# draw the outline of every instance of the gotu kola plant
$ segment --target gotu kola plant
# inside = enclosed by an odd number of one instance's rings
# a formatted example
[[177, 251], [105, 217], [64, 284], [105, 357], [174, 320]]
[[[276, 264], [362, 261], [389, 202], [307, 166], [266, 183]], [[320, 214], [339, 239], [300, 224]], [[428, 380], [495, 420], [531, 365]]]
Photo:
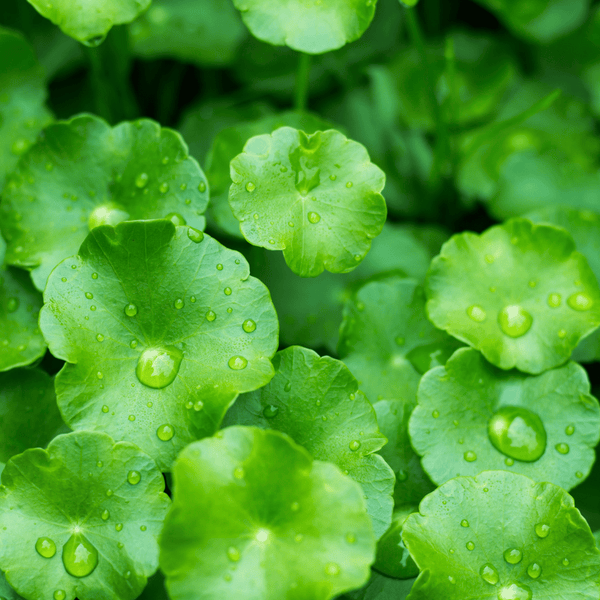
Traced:
[[29, 0], [4, 7], [0, 21], [0, 598], [8, 600], [292, 600], [599, 600], [600, 572], [597, 447], [600, 439], [600, 408], [597, 399], [600, 317], [600, 225], [595, 60], [598, 14], [587, 0], [514, 2], [411, 0], [101, 0]]

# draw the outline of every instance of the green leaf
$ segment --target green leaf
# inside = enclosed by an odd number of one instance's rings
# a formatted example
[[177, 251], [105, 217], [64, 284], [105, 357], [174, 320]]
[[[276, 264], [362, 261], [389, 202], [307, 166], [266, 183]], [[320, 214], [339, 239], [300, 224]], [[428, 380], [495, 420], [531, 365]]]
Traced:
[[177, 224], [187, 224], [197, 229], [204, 229], [205, 220], [202, 214], [208, 203], [207, 181], [196, 161], [188, 156], [186, 146], [180, 135], [149, 120], [121, 124], [113, 128], [99, 118], [92, 116], [81, 116], [54, 124], [46, 129], [43, 136], [20, 161], [16, 172], [8, 182], [1, 207], [2, 231], [8, 243], [7, 262], [31, 270], [34, 284], [42, 291], [51, 270], [63, 259], [76, 253], [89, 231], [100, 223], [114, 225], [123, 220], [162, 218], [175, 214]]
[[0, 572], [0, 596], [6, 600], [25, 600], [16, 593], [8, 583], [3, 573]]
[[447, 232], [434, 227], [386, 223], [365, 259], [353, 272], [345, 274], [332, 274], [325, 272], [316, 278], [301, 278], [288, 269], [281, 254], [255, 249], [249, 256], [252, 273], [264, 282], [269, 289], [280, 320], [281, 342], [287, 345], [298, 344], [314, 348], [325, 347], [331, 354], [336, 352], [343, 305], [358, 284], [373, 276], [392, 272], [408, 275], [422, 281], [432, 259], [448, 236]]
[[246, 35], [246, 30], [241, 21], [238, 13], [230, 3], [219, 0], [154, 0], [150, 9], [139, 18], [130, 26], [134, 54], [149, 58], [170, 57], [202, 66], [206, 65], [217, 66], [230, 64], [234, 60], [237, 49]]
[[525, 475], [536, 481], [548, 481], [569, 490], [580, 483], [589, 473], [595, 458], [594, 448], [600, 439], [600, 407], [596, 399], [590, 395], [590, 384], [585, 370], [573, 362], [533, 377], [513, 371], [505, 372], [487, 363], [479, 352], [470, 348], [457, 351], [446, 365], [428, 372], [421, 381], [418, 392], [418, 404], [411, 416], [409, 426], [410, 438], [415, 449], [422, 457], [423, 468], [438, 485], [458, 475], [473, 475], [488, 470], [506, 470]]
[[333, 129], [309, 135], [289, 127], [282, 127], [272, 134], [253, 137], [245, 145], [244, 152], [232, 160], [229, 202], [244, 236], [251, 244], [274, 250], [283, 250], [286, 263], [297, 274], [303, 277], [315, 277], [325, 270], [336, 273], [350, 272], [363, 260], [371, 245], [371, 240], [381, 232], [386, 216], [385, 202], [380, 193], [384, 186], [385, 176], [381, 170], [370, 162], [366, 149]]
[[32, 285], [30, 277], [27, 273], [17, 269], [3, 267], [6, 246], [4, 240], [0, 236], [0, 343], [2, 350], [0, 354], [0, 372], [9, 370], [19, 366], [26, 366], [43, 356], [46, 350], [46, 343], [38, 327], [38, 314], [42, 304], [42, 298]]
[[239, 424], [277, 430], [287, 434], [297, 443], [306, 448], [313, 458], [334, 463], [362, 486], [369, 515], [372, 519], [376, 538], [380, 537], [390, 525], [393, 505], [392, 496], [394, 477], [390, 468], [376, 452], [385, 444], [386, 439], [379, 431], [374, 410], [363, 394], [359, 391], [357, 382], [343, 363], [329, 357], [320, 357], [313, 351], [296, 346], [288, 348], [276, 354], [273, 360], [276, 375], [265, 387], [240, 397], [227, 414], [225, 425]]
[[27, 0], [31, 5], [42, 15], [60, 27], [63, 32], [87, 46], [96, 46], [102, 43], [108, 32], [113, 26], [131, 22], [150, 5], [151, 0], [82, 0], [75, 3], [71, 0], [53, 0], [51, 4], [44, 0]]
[[315, 2], [307, 3], [302, 0], [289, 0], [283, 3], [266, 0], [234, 0], [234, 5], [241, 12], [244, 22], [254, 37], [277, 46], [286, 45], [293, 49], [310, 54], [320, 54], [337, 49], [361, 37], [373, 19], [377, 0], [333, 0], [326, 2]]
[[9, 583], [21, 594], [28, 598], [49, 598], [73, 600], [75, 596], [81, 600], [135, 599], [141, 592], [148, 578], [158, 566], [158, 536], [170, 501], [164, 492], [164, 480], [154, 461], [131, 443], [115, 443], [107, 434], [85, 431], [59, 436], [50, 443], [47, 450], [32, 449], [12, 458], [3, 470], [0, 497], [0, 525], [3, 529], [3, 543], [0, 548], [0, 564]]
[[0, 421], [2, 425], [0, 432], [0, 469], [2, 469], [9, 458], [31, 447], [45, 447], [51, 439], [65, 427], [57, 407], [53, 379], [43, 371], [36, 369], [18, 369], [5, 373], [0, 373]]
[[586, 20], [591, 0], [477, 0], [477, 2], [495, 14], [514, 34], [527, 40], [542, 43], [548, 43], [576, 29]]
[[354, 296], [346, 302], [344, 309], [344, 319], [340, 328], [339, 354], [358, 380], [360, 388], [373, 402], [383, 399], [397, 400], [413, 403], [421, 374], [430, 368], [444, 363], [459, 344], [443, 332], [438, 330], [430, 323], [425, 314], [425, 298], [423, 289], [416, 280], [392, 276], [384, 279], [368, 282], [358, 290]]
[[408, 7], [411, 7], [416, 6], [419, 0], [399, 0], [401, 5]]
[[250, 391], [267, 384], [274, 374], [270, 360], [277, 348], [277, 319], [265, 285], [251, 277], [244, 257], [190, 227], [176, 227], [167, 220], [123, 223], [115, 228], [106, 226], [94, 229], [86, 239], [77, 256], [64, 261], [51, 273], [45, 293], [45, 305], [40, 314], [40, 325], [53, 354], [68, 362], [56, 378], [57, 402], [66, 421], [73, 429], [104, 430], [116, 439], [131, 440], [155, 458], [162, 470], [168, 470], [177, 453], [189, 442], [215, 432], [226, 410], [240, 392]]
[[409, 594], [415, 579], [405, 580], [400, 580], [387, 577], [373, 571], [368, 584], [359, 590], [349, 592], [345, 595], [340, 597], [340, 600], [405, 600]]
[[[527, 214], [527, 218], [536, 223], [540, 222], [558, 226], [567, 230], [574, 239], [577, 250], [585, 256], [597, 280], [600, 281], [600, 216], [589, 211], [580, 211], [566, 207], [550, 207]], [[596, 330], [581, 341], [573, 353], [573, 360], [581, 362], [591, 362], [595, 360], [600, 360], [600, 330]]]
[[148, 583], [138, 600], [169, 600], [166, 589], [164, 576], [159, 570], [157, 573], [148, 579]]
[[573, 500], [565, 491], [551, 483], [536, 483], [524, 476], [501, 471], [487, 471], [476, 477], [460, 477], [449, 481], [425, 498], [420, 506], [420, 512], [410, 516], [404, 525], [403, 539], [415, 561], [422, 571], [409, 596], [410, 600], [428, 600], [473, 598], [495, 600], [530, 600], [534, 598], [596, 600], [600, 591], [600, 555], [588, 525], [574, 505]]
[[411, 402], [403, 402], [383, 400], [374, 403], [378, 424], [381, 432], [388, 438], [388, 442], [379, 452], [395, 473], [396, 479], [394, 491], [394, 501], [396, 506], [413, 505], [419, 503], [425, 495], [433, 491], [435, 487], [423, 470], [419, 456], [413, 450], [408, 433], [408, 425], [410, 416], [416, 404], [416, 398]]
[[309, 134], [329, 128], [330, 124], [313, 114], [289, 111], [281, 113], [265, 116], [255, 121], [244, 122], [222, 129], [213, 140], [212, 145], [206, 159], [206, 174], [210, 185], [211, 197], [208, 213], [220, 227], [230, 235], [243, 239], [239, 223], [233, 214], [228, 200], [229, 190], [231, 184], [230, 163], [237, 155], [242, 153], [246, 142], [255, 135], [270, 134], [277, 129], [284, 126], [293, 127]]
[[488, 361], [503, 369], [517, 368], [522, 371], [536, 374], [564, 363], [581, 338], [590, 333], [600, 325], [600, 287], [584, 256], [575, 251], [573, 239], [562, 229], [544, 225], [535, 225], [524, 219], [512, 219], [504, 224], [492, 227], [480, 235], [467, 232], [453, 236], [443, 247], [440, 255], [433, 260], [426, 282], [427, 310], [430, 319], [438, 327], [481, 351]]
[[281, 433], [246, 427], [229, 427], [216, 436], [190, 445], [181, 453], [174, 467], [174, 506], [167, 516], [161, 539], [160, 569], [166, 574], [169, 594], [173, 600], [198, 599], [198, 589], [207, 600], [226, 598], [276, 600], [283, 598], [309, 598], [313, 600], [327, 600], [346, 590], [362, 586], [369, 578], [369, 566], [374, 557], [375, 543], [360, 487], [331, 464], [312, 460], [307, 452]]
[[31, 47], [21, 34], [0, 27], [0, 193], [4, 187], [6, 175], [13, 170], [19, 158], [35, 140], [40, 130], [52, 120], [52, 115], [45, 106], [46, 92], [43, 70], [39, 64]]
[[419, 570], [415, 564], [401, 538], [402, 528], [406, 520], [410, 514], [417, 510], [416, 506], [406, 506], [394, 511], [392, 524], [388, 530], [378, 542], [377, 549], [376, 558], [373, 568], [387, 576], [402, 579], [412, 579], [418, 575]]

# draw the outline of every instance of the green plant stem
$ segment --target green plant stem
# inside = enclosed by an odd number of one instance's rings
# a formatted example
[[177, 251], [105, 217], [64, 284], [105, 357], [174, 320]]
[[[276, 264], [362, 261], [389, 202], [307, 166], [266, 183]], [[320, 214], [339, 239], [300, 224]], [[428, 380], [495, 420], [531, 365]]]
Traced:
[[308, 102], [311, 55], [300, 52], [296, 78], [295, 103], [295, 109], [300, 112], [305, 111], [307, 107]]
[[84, 47], [84, 52], [89, 64], [89, 69], [90, 81], [94, 99], [96, 113], [110, 123], [114, 122], [114, 116], [111, 109], [110, 94], [109, 84], [103, 71], [101, 52], [100, 47]]

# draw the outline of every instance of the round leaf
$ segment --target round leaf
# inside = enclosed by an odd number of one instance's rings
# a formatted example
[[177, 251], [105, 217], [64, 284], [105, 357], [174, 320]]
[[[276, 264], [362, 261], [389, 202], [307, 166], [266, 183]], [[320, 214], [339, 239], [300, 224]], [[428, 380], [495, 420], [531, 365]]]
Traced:
[[458, 344], [443, 332], [434, 328], [425, 315], [425, 299], [423, 289], [416, 281], [393, 276], [380, 280], [368, 282], [356, 292], [355, 296], [346, 302], [343, 321], [340, 330], [339, 352], [341, 357], [359, 381], [360, 388], [370, 400], [393, 399], [413, 403], [421, 374], [430, 368], [444, 363], [456, 348]]
[[368, 252], [372, 240], [381, 232], [386, 216], [385, 202], [380, 193], [384, 186], [385, 176], [381, 170], [370, 162], [366, 149], [334, 130], [309, 134], [283, 126], [272, 134], [253, 137], [245, 145], [244, 152], [231, 161], [231, 175], [233, 182], [230, 189], [229, 200], [234, 216], [239, 220], [242, 233], [251, 244], [274, 250], [283, 250], [286, 263], [297, 274], [303, 277], [317, 277], [324, 269], [336, 273], [352, 271]]
[[0, 375], [0, 469], [4, 468], [4, 464], [14, 455], [32, 447], [45, 447], [58, 432], [65, 427], [57, 407], [53, 379], [44, 372], [37, 369], [17, 369]]
[[446, 364], [427, 373], [421, 381], [418, 392], [418, 404], [411, 416], [409, 426], [410, 438], [415, 449], [422, 457], [423, 467], [435, 483], [440, 484], [458, 475], [473, 475], [486, 470], [508, 470], [525, 475], [537, 481], [548, 481], [569, 490], [589, 474], [595, 458], [594, 448], [600, 439], [600, 408], [596, 399], [589, 395], [590, 385], [586, 372], [574, 362], [535, 376], [527, 376], [515, 371], [505, 372], [487, 363], [478, 351], [465, 349], [457, 352]]
[[233, 597], [243, 600], [279, 600], [283, 598], [310, 598], [316, 600], [327, 600], [346, 590], [362, 586], [369, 577], [369, 565], [374, 558], [375, 542], [360, 487], [331, 464], [312, 460], [307, 452], [281, 433], [246, 427], [230, 427], [211, 438], [190, 445], [182, 452], [174, 466], [174, 506], [167, 516], [161, 539], [160, 567], [166, 575], [169, 595], [173, 600], [196, 600], [200, 589], [205, 600]]
[[130, 27], [134, 53], [138, 55], [151, 58], [160, 57], [170, 57], [200, 65], [227, 65], [233, 61], [237, 48], [247, 34], [238, 13], [230, 3], [219, 0], [154, 0], [150, 9], [134, 22]]
[[581, 338], [590, 333], [600, 325], [600, 289], [595, 277], [583, 255], [576, 251], [573, 239], [563, 230], [551, 226], [535, 225], [524, 219], [512, 219], [504, 224], [492, 227], [480, 235], [467, 232], [453, 236], [442, 248], [441, 254], [433, 260], [426, 282], [427, 310], [430, 319], [437, 326], [481, 351], [488, 361], [503, 369], [517, 368], [528, 373], [538, 373], [564, 363]]
[[21, 596], [16, 593], [10, 586], [6, 580], [5, 576], [0, 571], [0, 597], [6, 600], [25, 600]]
[[422, 572], [413, 587], [410, 598], [416, 600], [427, 600], [477, 598], [483, 600], [516, 600], [576, 598], [580, 600], [596, 600], [600, 591], [600, 555], [588, 525], [574, 505], [573, 500], [565, 491], [551, 483], [536, 483], [524, 476], [501, 471], [488, 471], [475, 478], [461, 477], [449, 481], [423, 500], [418, 513], [412, 514], [403, 526], [403, 540]]
[[234, 4], [241, 13], [244, 21], [254, 37], [275, 45], [286, 45], [295, 50], [312, 54], [318, 54], [334, 50], [361, 37], [373, 19], [377, 0], [334, 0], [326, 2], [313, 2], [307, 3], [302, 0], [288, 0], [284, 2], [274, 2], [270, 0], [234, 0]]
[[60, 27], [63, 32], [88, 46], [96, 46], [102, 42], [113, 25], [117, 25], [131, 22], [150, 5], [151, 0], [85, 0], [77, 2], [70, 0], [52, 0], [52, 4], [45, 0], [27, 0], [42, 15]]
[[17, 269], [3, 267], [3, 263], [6, 246], [4, 240], [0, 238], [0, 372], [9, 370], [19, 366], [27, 366], [45, 354], [46, 348], [46, 343], [42, 336], [38, 326], [38, 314], [42, 304], [42, 297], [34, 288], [28, 273]]
[[43, 136], [20, 161], [16, 173], [8, 180], [1, 207], [2, 231], [8, 243], [7, 262], [31, 270], [34, 284], [43, 291], [49, 273], [63, 259], [76, 253], [89, 231], [99, 224], [114, 225], [123, 220], [162, 218], [175, 214], [176, 223], [203, 229], [205, 221], [202, 215], [208, 201], [206, 178], [196, 161], [187, 155], [187, 148], [179, 134], [147, 119], [112, 127], [97, 117], [81, 116], [49, 126]]
[[414, 583], [415, 579], [405, 580], [400, 580], [387, 577], [373, 571], [368, 584], [361, 589], [349, 592], [343, 596], [338, 600], [406, 600]]
[[251, 425], [286, 433], [307, 450], [316, 459], [334, 463], [362, 486], [375, 534], [378, 539], [390, 525], [393, 505], [392, 496], [394, 478], [391, 469], [379, 455], [373, 453], [381, 449], [387, 439], [379, 432], [375, 413], [365, 396], [359, 391], [356, 380], [342, 362], [328, 357], [320, 357], [313, 351], [299, 347], [290, 347], [276, 354], [273, 360], [275, 375], [268, 385], [254, 392], [241, 396], [228, 412], [225, 424]]
[[410, 506], [405, 506], [394, 512], [392, 524], [388, 530], [378, 542], [377, 549], [376, 558], [373, 568], [387, 576], [402, 579], [411, 579], [417, 576], [419, 571], [409, 553], [401, 538], [402, 528], [409, 515], [416, 510], [416, 507]]
[[51, 121], [52, 116], [45, 106], [46, 92], [43, 71], [39, 64], [31, 47], [21, 34], [0, 27], [0, 192], [4, 185], [6, 175], [13, 170], [19, 158], [34, 141], [41, 129]]
[[53, 598], [88, 600], [134, 599], [141, 593], [147, 578], [156, 570], [158, 563], [158, 548], [157, 539], [170, 500], [164, 493], [164, 479], [153, 461], [131, 443], [116, 443], [104, 433], [76, 432], [54, 438], [47, 450], [32, 449], [12, 458], [3, 470], [0, 497], [0, 525], [3, 530], [3, 543], [0, 548], [0, 564], [9, 583], [21, 594], [28, 598]]
[[244, 257], [190, 227], [176, 227], [167, 220], [123, 223], [116, 227], [98, 227], [89, 234], [76, 257], [65, 260], [51, 273], [45, 293], [45, 304], [40, 316], [40, 325], [54, 355], [68, 362], [56, 378], [57, 402], [66, 421], [73, 429], [104, 430], [116, 439], [131, 440], [155, 458], [162, 469], [167, 470], [178, 452], [189, 442], [214, 433], [237, 394], [261, 387], [270, 380], [274, 372], [270, 360], [277, 348], [277, 319], [265, 285], [251, 277]]

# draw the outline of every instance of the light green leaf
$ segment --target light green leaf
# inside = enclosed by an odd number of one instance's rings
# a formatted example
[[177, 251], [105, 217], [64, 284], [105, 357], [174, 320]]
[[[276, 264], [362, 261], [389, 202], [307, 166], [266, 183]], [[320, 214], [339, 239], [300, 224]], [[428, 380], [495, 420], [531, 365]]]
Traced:
[[8, 583], [3, 573], [0, 572], [0, 596], [6, 600], [25, 600], [19, 595], [18, 595]]
[[400, 580], [387, 577], [373, 571], [368, 584], [361, 589], [349, 592], [338, 600], [405, 600], [410, 592], [412, 586], [415, 580], [414, 579], [406, 580]]
[[36, 369], [18, 369], [5, 373], [0, 373], [0, 470], [11, 457], [33, 447], [45, 447], [54, 436], [65, 428], [57, 407], [53, 379], [43, 371]]
[[112, 26], [131, 22], [150, 5], [151, 0], [80, 0], [76, 2], [69, 0], [52, 0], [52, 4], [45, 0], [27, 0], [42, 15], [60, 27], [63, 32], [87, 46], [97, 46], [103, 41]]
[[515, 34], [525, 39], [541, 43], [548, 43], [572, 31], [578, 27], [586, 20], [591, 0], [477, 0], [477, 2], [492, 12]]
[[[536, 223], [540, 222], [563, 227], [571, 234], [575, 242], [577, 250], [585, 256], [597, 280], [600, 281], [600, 215], [587, 211], [580, 211], [566, 207], [550, 207], [527, 214], [527, 218]], [[600, 360], [600, 330], [596, 330], [581, 341], [573, 353], [572, 359], [581, 362], [591, 362], [595, 360]]]
[[444, 363], [459, 344], [443, 332], [438, 330], [430, 323], [425, 314], [425, 297], [422, 287], [414, 280], [393, 276], [369, 282], [358, 290], [354, 296], [346, 302], [344, 309], [344, 319], [340, 328], [339, 354], [358, 380], [360, 388], [373, 402], [383, 399], [399, 400], [405, 402], [414, 403], [417, 386], [422, 373], [430, 368]]
[[51, 274], [45, 293], [45, 305], [40, 314], [40, 325], [54, 355], [68, 362], [56, 378], [57, 402], [66, 421], [73, 429], [104, 430], [115, 438], [134, 442], [156, 459], [161, 468], [166, 471], [177, 454], [187, 443], [216, 431], [226, 410], [240, 392], [251, 391], [268, 383], [274, 373], [270, 360], [277, 348], [277, 319], [266, 287], [249, 275], [248, 265], [241, 255], [224, 247], [210, 237], [187, 227], [175, 227], [167, 220], [123, 223], [113, 229], [107, 226], [94, 229], [86, 239], [77, 256], [63, 261]]
[[254, 37], [277, 46], [286, 45], [293, 49], [310, 54], [318, 54], [334, 50], [361, 37], [373, 18], [377, 0], [344, 0], [318, 1], [307, 3], [302, 0], [287, 0], [283, 2], [276, 0], [234, 0], [234, 5], [242, 13], [242, 18]]
[[0, 193], [4, 186], [6, 175], [13, 170], [19, 158], [35, 140], [40, 130], [52, 120], [52, 115], [45, 106], [46, 92], [43, 71], [37, 60], [31, 47], [21, 34], [0, 27]]
[[56, 123], [46, 129], [42, 138], [21, 160], [16, 171], [7, 184], [1, 207], [2, 231], [8, 243], [7, 262], [31, 270], [34, 284], [42, 291], [51, 270], [63, 259], [76, 253], [88, 233], [93, 227], [103, 224], [115, 225], [123, 220], [163, 218], [173, 214], [177, 224], [187, 224], [197, 229], [204, 229], [205, 220], [202, 214], [208, 203], [206, 179], [197, 162], [187, 154], [187, 148], [180, 135], [149, 120], [120, 124], [113, 128], [99, 118], [92, 116], [78, 116], [69, 121]]
[[27, 366], [45, 354], [46, 348], [46, 343], [42, 336], [38, 326], [38, 314], [42, 304], [41, 295], [35, 290], [27, 273], [17, 269], [3, 267], [6, 246], [4, 240], [0, 236], [0, 343], [2, 350], [0, 354], [0, 372], [9, 370], [19, 366]]
[[401, 538], [402, 528], [406, 520], [410, 514], [417, 510], [417, 506], [404, 506], [399, 509], [395, 510], [393, 516], [392, 524], [388, 530], [378, 542], [377, 547], [376, 559], [373, 568], [387, 576], [402, 579], [412, 579], [418, 575], [419, 570], [415, 564]]
[[280, 320], [281, 340], [286, 345], [298, 344], [314, 348], [326, 347], [331, 354], [336, 352], [343, 305], [360, 283], [375, 275], [393, 272], [423, 280], [432, 259], [448, 236], [447, 232], [434, 227], [386, 223], [365, 258], [355, 270], [346, 274], [332, 274], [325, 272], [316, 278], [300, 278], [287, 267], [281, 254], [256, 249], [249, 256], [253, 274], [263, 281], [269, 289]]
[[228, 412], [224, 424], [252, 425], [267, 429], [275, 429], [289, 435], [297, 443], [306, 448], [315, 459], [332, 462], [362, 486], [369, 514], [372, 520], [376, 538], [380, 537], [390, 525], [393, 505], [392, 497], [394, 478], [392, 471], [381, 457], [375, 453], [385, 444], [386, 439], [379, 431], [374, 410], [363, 394], [359, 391], [357, 381], [342, 362], [328, 357], [320, 357], [313, 351], [296, 346], [288, 348], [276, 354], [273, 360], [276, 375], [266, 386], [254, 392], [241, 396]]
[[231, 184], [230, 163], [237, 155], [242, 153], [246, 142], [255, 135], [270, 134], [277, 129], [284, 126], [293, 127], [309, 134], [329, 128], [331, 124], [312, 114], [289, 111], [277, 114], [269, 115], [255, 121], [244, 122], [222, 129], [213, 140], [212, 145], [206, 159], [205, 168], [211, 191], [211, 197], [208, 213], [220, 227], [230, 235], [243, 239], [239, 223], [233, 214], [228, 200], [229, 190]]
[[433, 260], [426, 282], [427, 310], [430, 319], [438, 327], [481, 351], [488, 361], [503, 369], [517, 368], [528, 373], [538, 373], [566, 362], [579, 340], [600, 326], [600, 287], [584, 256], [576, 252], [573, 240], [564, 230], [544, 225], [535, 225], [524, 219], [512, 219], [504, 224], [490, 228], [480, 235], [467, 232], [453, 236], [442, 248], [441, 254]]
[[174, 504], [166, 519], [161, 539], [160, 567], [166, 575], [169, 594], [173, 600], [217, 600], [233, 597], [243, 600], [265, 600], [296, 599], [327, 600], [346, 590], [362, 586], [370, 576], [369, 566], [374, 557], [375, 541], [360, 487], [331, 464], [312, 460], [307, 452], [281, 433], [248, 427], [229, 427], [215, 436], [190, 445], [181, 453], [174, 467]]
[[408, 432], [408, 424], [410, 416], [416, 404], [416, 398], [411, 402], [403, 402], [383, 400], [374, 403], [378, 424], [381, 432], [388, 438], [388, 442], [379, 452], [395, 473], [396, 479], [394, 491], [394, 501], [396, 506], [418, 504], [424, 496], [436, 488], [422, 468], [420, 458], [412, 448]]
[[12, 458], [3, 470], [0, 497], [0, 525], [3, 529], [3, 543], [0, 548], [0, 564], [9, 583], [21, 594], [28, 598], [43, 598], [91, 600], [132, 600], [140, 594], [148, 577], [156, 570], [158, 563], [158, 536], [170, 501], [164, 491], [164, 480], [154, 461], [131, 443], [116, 443], [106, 434], [85, 431], [61, 435], [53, 440], [47, 450], [32, 449]]
[[516, 600], [576, 598], [580, 600], [596, 600], [600, 591], [600, 555], [588, 525], [574, 505], [573, 500], [565, 491], [551, 483], [536, 483], [524, 476], [502, 471], [487, 471], [475, 478], [461, 477], [450, 480], [423, 500], [418, 513], [411, 515], [403, 527], [403, 539], [415, 561], [422, 571], [409, 596], [410, 600], [427, 600], [476, 598], [483, 600]]
[[371, 245], [371, 240], [380, 234], [386, 217], [386, 204], [380, 193], [384, 186], [386, 175], [370, 161], [366, 149], [333, 129], [309, 135], [289, 127], [283, 127], [268, 135], [255, 136], [247, 142], [243, 153], [232, 160], [229, 202], [244, 236], [251, 244], [274, 250], [283, 250], [286, 263], [297, 274], [303, 277], [315, 277], [325, 270], [336, 273], [350, 272], [363, 260]]
[[232, 4], [221, 0], [154, 0], [150, 9], [130, 26], [134, 54], [145, 57], [170, 57], [202, 66], [206, 65], [217, 66], [230, 64], [235, 57], [236, 51], [246, 35], [246, 30]]
[[590, 395], [590, 384], [585, 370], [573, 362], [533, 377], [513, 371], [505, 372], [487, 363], [476, 350], [470, 348], [457, 351], [446, 365], [428, 372], [421, 381], [418, 392], [418, 404], [411, 416], [409, 426], [410, 438], [415, 449], [422, 457], [423, 468], [438, 485], [458, 475], [472, 475], [489, 470], [506, 470], [525, 475], [536, 481], [548, 481], [569, 490], [580, 483], [589, 473], [595, 458], [594, 448], [600, 439], [600, 407], [596, 399]]

